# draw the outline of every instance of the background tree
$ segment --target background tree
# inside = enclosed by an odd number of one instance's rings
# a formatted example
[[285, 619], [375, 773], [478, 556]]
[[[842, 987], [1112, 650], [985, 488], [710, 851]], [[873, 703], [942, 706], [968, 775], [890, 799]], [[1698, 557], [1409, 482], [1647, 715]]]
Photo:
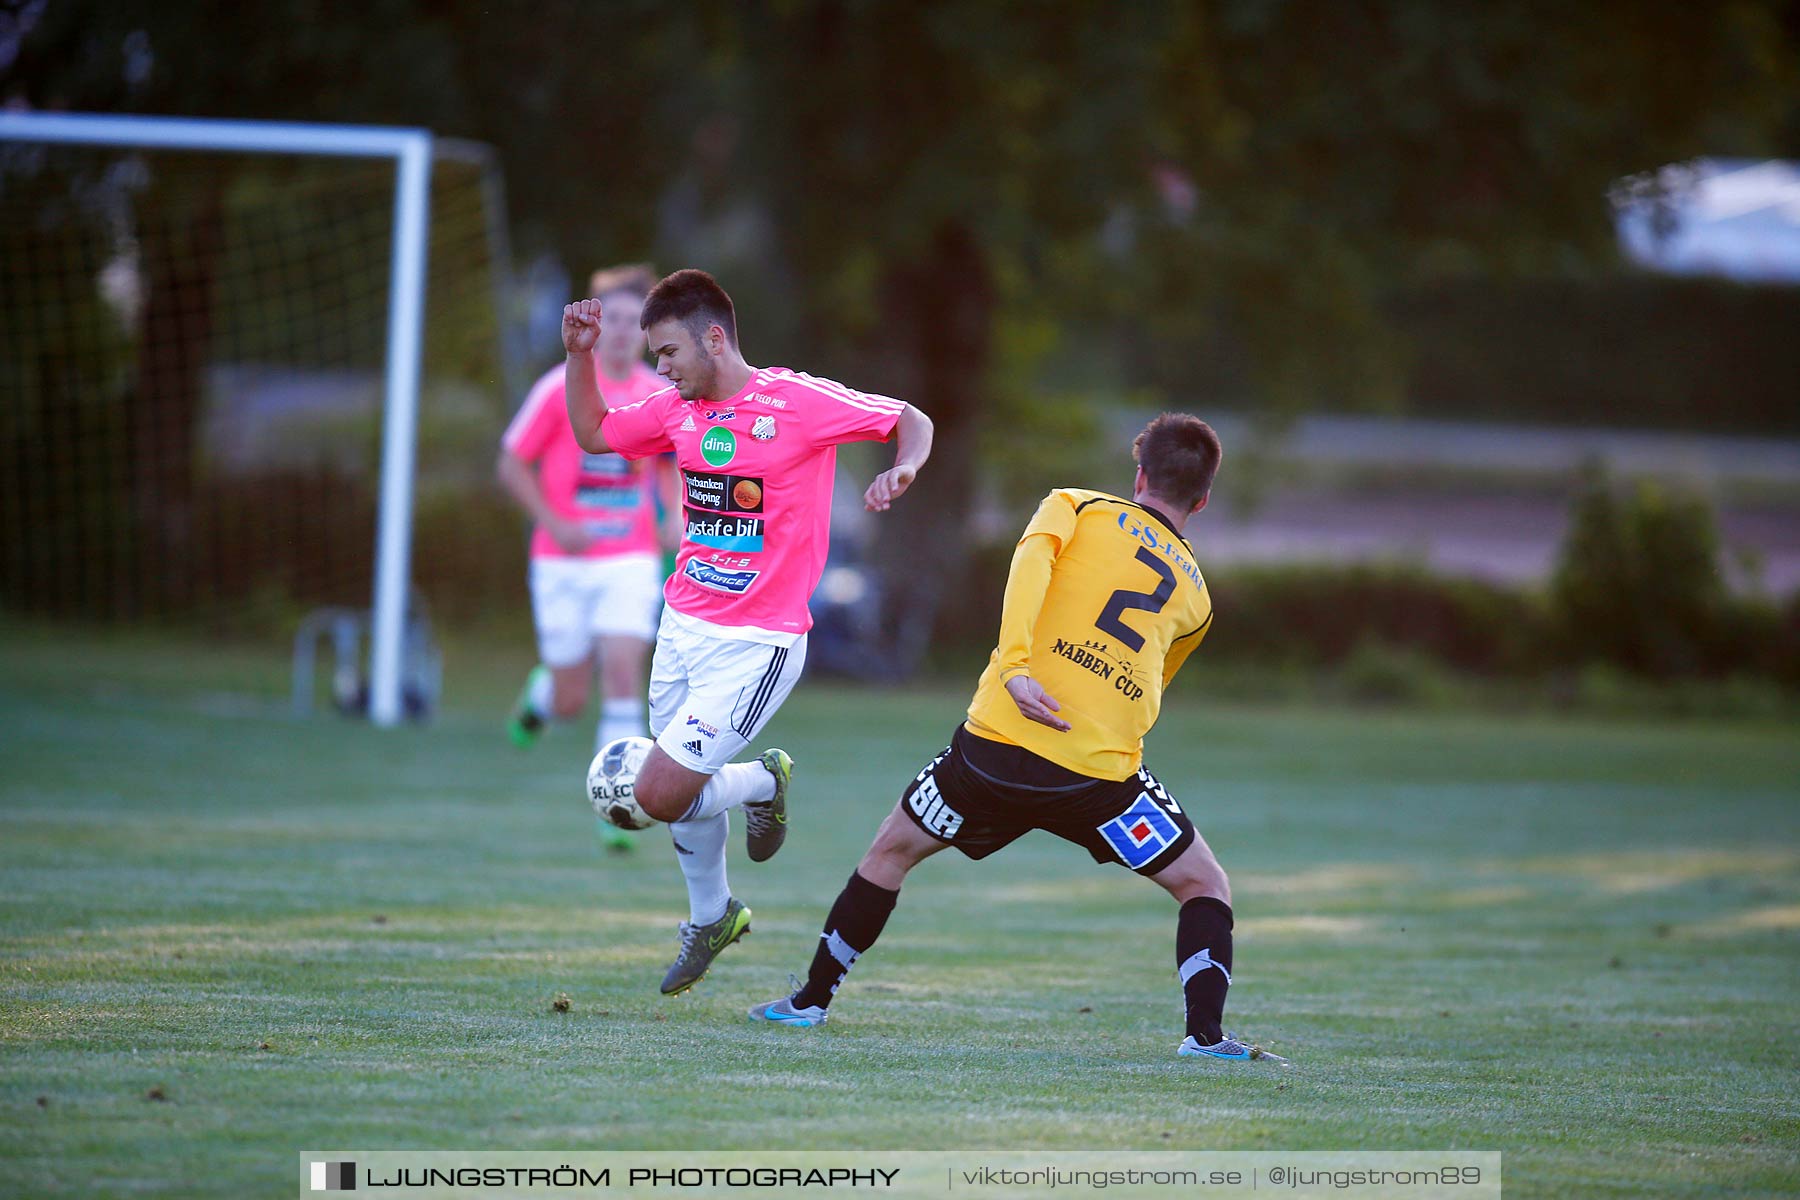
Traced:
[[549, 248], [574, 269], [663, 247], [666, 266], [712, 255], [754, 265], [725, 278], [744, 299], [752, 358], [795, 361], [915, 400], [938, 421], [941, 448], [906, 521], [882, 522], [879, 550], [892, 590], [889, 636], [909, 659], [963, 571], [970, 504], [980, 478], [1029, 477], [1032, 492], [1075, 466], [1098, 428], [1092, 395], [1141, 388], [1174, 404], [1211, 408], [1226, 400], [1275, 419], [1325, 394], [1368, 405], [1394, 399], [1410, 354], [1382, 307], [1397, 290], [1440, 278], [1588, 270], [1615, 257], [1606, 191], [1617, 178], [1694, 155], [1796, 151], [1800, 6], [1789, 0], [1738, 0], [1720, 5], [1556, 4], [1543, 0], [1452, 6], [1420, 0], [1002, 3], [858, 0], [510, 5], [392, 0], [343, 7], [288, 0], [245, 8], [81, 2], [41, 9], [0, 84], [0, 96], [39, 107], [419, 124], [496, 145], [510, 181], [516, 241], [526, 253]]

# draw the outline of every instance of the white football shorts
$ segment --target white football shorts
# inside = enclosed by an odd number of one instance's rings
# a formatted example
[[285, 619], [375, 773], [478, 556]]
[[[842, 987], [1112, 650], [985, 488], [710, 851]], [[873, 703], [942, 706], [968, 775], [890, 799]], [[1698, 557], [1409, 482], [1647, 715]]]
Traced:
[[552, 668], [573, 667], [589, 657], [597, 637], [626, 637], [649, 641], [655, 637], [662, 598], [661, 562], [656, 555], [634, 554], [608, 558], [534, 558], [530, 565], [530, 586], [541, 661]]
[[739, 755], [785, 701], [803, 671], [807, 644], [805, 634], [784, 645], [724, 636], [721, 628], [665, 608], [659, 625], [649, 684], [649, 728], [658, 745], [681, 765], [711, 775]]

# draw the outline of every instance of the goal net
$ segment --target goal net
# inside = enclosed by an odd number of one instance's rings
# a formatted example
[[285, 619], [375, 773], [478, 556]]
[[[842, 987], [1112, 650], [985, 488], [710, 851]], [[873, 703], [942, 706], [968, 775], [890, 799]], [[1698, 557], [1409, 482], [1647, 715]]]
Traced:
[[[0, 137], [0, 611], [36, 617], [179, 624], [214, 631], [290, 636], [304, 611], [323, 604], [368, 607], [374, 587], [396, 230], [395, 159], [68, 145]], [[438, 152], [429, 171], [429, 285], [422, 314], [416, 477], [404, 487], [460, 486], [489, 473], [496, 433], [511, 406], [497, 295], [506, 272], [482, 160]]]

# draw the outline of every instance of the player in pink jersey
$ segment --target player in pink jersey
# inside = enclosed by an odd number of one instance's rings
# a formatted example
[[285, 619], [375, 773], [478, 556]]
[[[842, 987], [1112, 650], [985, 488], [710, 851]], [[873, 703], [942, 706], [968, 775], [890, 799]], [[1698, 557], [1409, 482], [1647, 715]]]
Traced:
[[731, 299], [706, 272], [685, 269], [663, 279], [649, 294], [638, 317], [660, 374], [672, 385], [637, 403], [614, 408], [598, 383], [593, 347], [620, 316], [603, 297], [564, 308], [568, 415], [576, 440], [588, 453], [615, 451], [629, 460], [672, 450], [682, 471], [683, 536], [675, 573], [666, 584], [649, 689], [650, 727], [657, 742], [637, 777], [635, 797], [650, 815], [668, 823], [689, 892], [690, 909], [677, 958], [661, 983], [664, 994], [684, 992], [704, 975], [714, 956], [748, 930], [751, 911], [731, 895], [724, 863], [730, 808], [744, 806], [750, 858], [764, 862], [785, 839], [791, 759], [781, 750], [769, 749], [755, 762], [733, 763], [783, 702], [801, 673], [811, 620], [807, 604], [826, 562], [836, 445], [855, 441], [896, 439], [896, 465], [875, 478], [864, 495], [866, 508], [883, 512], [908, 489], [930, 452], [933, 425], [912, 405], [782, 368], [752, 368], [741, 355]]
[[[541, 662], [530, 674], [508, 726], [515, 743], [529, 746], [547, 721], [574, 718], [586, 708], [597, 650], [603, 699], [596, 746], [646, 730], [642, 682], [661, 604], [661, 544], [657, 518], [659, 490], [670, 514], [671, 542], [677, 535], [678, 480], [672, 460], [663, 456], [642, 464], [582, 450], [571, 433], [563, 395], [565, 371], [560, 365], [539, 378], [505, 433], [496, 472], [502, 484], [536, 522], [531, 542], [530, 580]], [[599, 384], [611, 403], [634, 404], [664, 386], [644, 364], [636, 331], [610, 330], [598, 346]], [[639, 310], [655, 278], [648, 268], [637, 266], [596, 272], [591, 288], [611, 308], [625, 315]], [[608, 826], [603, 831], [614, 846], [630, 845], [630, 838]]]

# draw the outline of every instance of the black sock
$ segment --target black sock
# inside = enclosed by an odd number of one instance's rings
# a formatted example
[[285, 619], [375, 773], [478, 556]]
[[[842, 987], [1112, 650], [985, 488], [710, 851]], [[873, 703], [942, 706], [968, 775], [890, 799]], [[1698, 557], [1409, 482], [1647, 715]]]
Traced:
[[1216, 1044], [1223, 1036], [1221, 1026], [1224, 1003], [1230, 981], [1233, 916], [1229, 905], [1213, 897], [1200, 897], [1185, 902], [1179, 911], [1177, 937], [1177, 965], [1182, 976], [1186, 1011], [1186, 1032], [1203, 1046]]
[[795, 1007], [828, 1007], [838, 986], [856, 959], [874, 945], [896, 904], [899, 892], [878, 886], [854, 872], [828, 914], [805, 984], [792, 1000]]

